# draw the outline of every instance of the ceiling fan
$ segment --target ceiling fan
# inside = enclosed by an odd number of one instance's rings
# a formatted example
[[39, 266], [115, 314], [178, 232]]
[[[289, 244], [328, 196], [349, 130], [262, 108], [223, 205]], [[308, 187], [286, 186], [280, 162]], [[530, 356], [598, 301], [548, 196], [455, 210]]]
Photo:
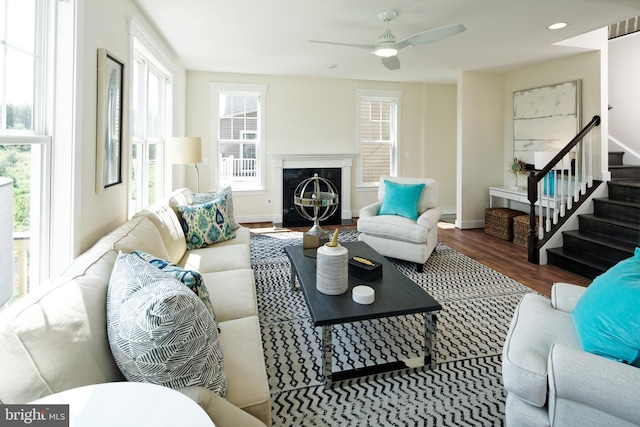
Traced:
[[452, 25], [426, 31], [416, 34], [398, 42], [396, 38], [388, 27], [389, 22], [398, 15], [394, 9], [385, 9], [377, 13], [378, 18], [386, 24], [384, 30], [373, 45], [333, 42], [327, 41], [311, 40], [309, 42], [360, 48], [368, 50], [377, 56], [381, 57], [383, 65], [390, 70], [395, 70], [400, 68], [400, 63], [397, 55], [398, 51], [404, 48], [432, 43], [447, 38], [465, 31], [466, 27], [462, 24]]

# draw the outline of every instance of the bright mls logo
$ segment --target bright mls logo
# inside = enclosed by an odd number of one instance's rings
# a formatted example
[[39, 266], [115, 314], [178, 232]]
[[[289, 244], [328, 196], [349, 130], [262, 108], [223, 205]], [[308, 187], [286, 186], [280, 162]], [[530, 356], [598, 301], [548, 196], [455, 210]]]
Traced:
[[41, 427], [69, 427], [69, 405], [30, 405], [0, 405], [0, 427], [28, 426]]

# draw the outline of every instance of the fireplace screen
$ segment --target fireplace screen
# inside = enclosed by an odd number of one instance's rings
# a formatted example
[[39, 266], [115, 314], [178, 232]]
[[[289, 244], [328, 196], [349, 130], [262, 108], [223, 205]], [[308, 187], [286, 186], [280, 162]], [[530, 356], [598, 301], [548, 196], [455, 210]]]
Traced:
[[[321, 177], [329, 180], [339, 191], [339, 199], [341, 204], [342, 195], [341, 186], [341, 168], [292, 168], [290, 169], [283, 169], [283, 227], [289, 227], [308, 226], [312, 223], [299, 214], [294, 203], [294, 194], [297, 187], [302, 181], [312, 176], [316, 173]], [[337, 225], [341, 224], [341, 210], [339, 207], [335, 213], [326, 220], [321, 224], [333, 225]]]

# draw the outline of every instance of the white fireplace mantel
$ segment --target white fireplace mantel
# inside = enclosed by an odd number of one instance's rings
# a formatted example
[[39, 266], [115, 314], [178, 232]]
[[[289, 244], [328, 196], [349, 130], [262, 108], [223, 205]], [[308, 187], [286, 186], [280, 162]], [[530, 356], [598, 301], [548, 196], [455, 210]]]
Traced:
[[283, 219], [283, 169], [296, 168], [341, 168], [341, 187], [340, 191], [341, 201], [340, 212], [341, 210], [341, 219], [348, 220], [352, 219], [351, 204], [351, 173], [353, 161], [356, 155], [355, 153], [313, 154], [291, 154], [269, 153], [273, 166], [274, 197], [273, 204], [273, 223], [282, 223]]

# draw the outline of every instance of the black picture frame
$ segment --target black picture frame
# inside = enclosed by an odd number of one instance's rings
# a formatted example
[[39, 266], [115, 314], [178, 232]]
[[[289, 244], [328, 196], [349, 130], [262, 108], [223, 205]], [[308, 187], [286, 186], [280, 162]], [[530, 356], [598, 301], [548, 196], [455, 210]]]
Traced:
[[97, 112], [96, 135], [96, 192], [100, 193], [123, 184], [122, 158], [123, 146], [123, 112], [124, 62], [106, 50], [101, 48], [98, 52], [97, 65]]

